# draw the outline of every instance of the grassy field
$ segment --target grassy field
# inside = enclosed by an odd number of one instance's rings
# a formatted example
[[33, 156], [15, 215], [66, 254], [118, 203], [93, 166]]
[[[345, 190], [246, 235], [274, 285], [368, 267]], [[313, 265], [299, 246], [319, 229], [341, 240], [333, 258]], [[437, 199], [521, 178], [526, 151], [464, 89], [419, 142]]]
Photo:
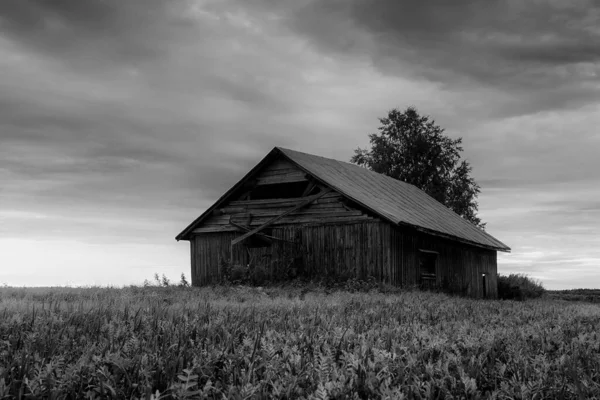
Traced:
[[208, 288], [149, 288], [31, 289], [0, 288], [0, 399], [21, 398], [202, 398], [235, 399], [268, 398], [386, 398], [393, 399], [496, 398], [500, 399], [591, 398], [600, 396], [600, 305], [546, 299], [525, 302], [468, 300], [439, 294], [412, 292], [391, 294], [334, 292], [328, 294], [321, 289], [224, 287]]

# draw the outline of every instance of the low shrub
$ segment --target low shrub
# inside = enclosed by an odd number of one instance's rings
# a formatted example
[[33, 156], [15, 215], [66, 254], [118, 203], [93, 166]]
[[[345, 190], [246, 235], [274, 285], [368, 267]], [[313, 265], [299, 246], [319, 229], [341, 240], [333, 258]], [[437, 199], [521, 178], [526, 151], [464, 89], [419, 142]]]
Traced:
[[540, 281], [535, 280], [524, 274], [512, 274], [508, 275], [498, 275], [498, 295], [500, 299], [509, 299], [522, 301], [527, 299], [531, 299], [540, 297], [545, 293], [545, 289]]
[[248, 274], [248, 269], [246, 266], [240, 265], [236, 265], [232, 266], [229, 272], [228, 280], [233, 283], [245, 283], [247, 282]]
[[183, 287], [188, 287], [191, 285], [186, 278], [184, 273], [181, 273], [180, 281], [176, 284], [173, 282], [163, 273], [160, 277], [158, 273], [154, 273], [154, 281], [150, 281], [146, 279], [144, 281], [143, 286], [147, 288], [150, 287], [176, 287], [174, 286]]
[[251, 269], [250, 274], [250, 281], [253, 285], [257, 286], [265, 285], [268, 281], [268, 276], [267, 272], [264, 267], [260, 266], [261, 265], [256, 265]]

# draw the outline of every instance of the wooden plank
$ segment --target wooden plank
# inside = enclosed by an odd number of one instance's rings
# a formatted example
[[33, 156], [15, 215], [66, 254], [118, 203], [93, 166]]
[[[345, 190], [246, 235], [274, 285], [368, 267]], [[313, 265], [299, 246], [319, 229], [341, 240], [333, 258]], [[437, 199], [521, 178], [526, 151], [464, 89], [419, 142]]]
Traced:
[[309, 195], [312, 190], [316, 187], [316, 182], [313, 180], [311, 180], [309, 184], [304, 191], [302, 195], [304, 197]]
[[[279, 237], [274, 236], [261, 233], [256, 233], [256, 235], [269, 241], [275, 240], [280, 241], [295, 243]], [[231, 225], [242, 230], [247, 232], [252, 230], [253, 229], [249, 226], [240, 225], [232, 221], [230, 221]]]
[[273, 176], [259, 176], [258, 178], [257, 185], [266, 185], [287, 183], [302, 182], [308, 182], [308, 180], [303, 172], [299, 171], [300, 172], [293, 172], [295, 173], [277, 175]]
[[[286, 216], [274, 222], [275, 225], [298, 223], [315, 223], [327, 221], [350, 221], [355, 220], [359, 221], [366, 220], [373, 220], [373, 217], [356, 212], [349, 213], [347, 212], [331, 212], [329, 213], [295, 214]], [[235, 222], [242, 225], [248, 225], [254, 227], [260, 226], [262, 224], [269, 222], [269, 220], [277, 216], [277, 214], [270, 214], [272, 215], [259, 216], [255, 216], [249, 225], [243, 218], [234, 218]], [[196, 229], [200, 229], [207, 227], [225, 226], [230, 224], [228, 216], [221, 216], [219, 217], [214, 217], [200, 228]]]
[[258, 174], [259, 179], [261, 177], [268, 177], [281, 175], [285, 175], [295, 173], [299, 173], [303, 175], [305, 175], [305, 173], [301, 170], [297, 168], [285, 168], [281, 169], [277, 169], [273, 170], [269, 169], [266, 169]]
[[[256, 215], [272, 213], [280, 213], [285, 211], [292, 206], [285, 207], [277, 206], [279, 207], [258, 207], [254, 208], [228, 207], [221, 209], [222, 213], [215, 214], [216, 217], [224, 215], [251, 214]], [[360, 210], [346, 210], [345, 208], [341, 207], [339, 203], [327, 203], [323, 204], [312, 204], [303, 209], [302, 213], [307, 213], [312, 212], [316, 213], [333, 212], [360, 212]]]
[[[291, 216], [321, 216], [325, 215], [338, 216], [357, 216], [366, 215], [359, 211], [347, 211], [343, 209], [330, 208], [328, 209], [313, 209], [309, 208], [307, 209], [301, 209], [291, 214]], [[287, 210], [266, 210], [254, 211], [250, 213], [237, 213], [227, 214], [220, 216], [212, 217], [216, 220], [231, 217], [235, 218], [238, 222], [243, 219], [247, 219], [251, 215], [253, 220], [259, 218], [267, 218], [276, 216]], [[247, 223], [242, 225], [248, 225]]]
[[[231, 220], [231, 216], [230, 218], [229, 223], [230, 224], [235, 227], [247, 232], [251, 230], [251, 228], [250, 227], [235, 223], [235, 222]], [[272, 239], [277, 239], [273, 237], [272, 236], [260, 233], [256, 233], [256, 235], [270, 244], [272, 243]]]
[[[297, 198], [277, 199], [271, 199], [249, 200], [237, 200], [229, 202], [229, 206], [247, 206], [262, 205], [271, 204], [290, 205], [294, 205], [298, 204], [306, 199], [305, 197], [295, 197]], [[339, 199], [343, 197], [339, 194], [329, 189], [325, 189], [327, 190], [316, 195], [322, 194], [322, 198], [319, 198], [319, 201], [327, 199], [335, 198]]]
[[[231, 206], [238, 207], [246, 207], [250, 210], [257, 209], [283, 208], [288, 208], [296, 205], [302, 202], [301, 201], [294, 201], [276, 203], [256, 204], [250, 204], [245, 206], [233, 205]], [[331, 206], [332, 204], [341, 205], [340, 198], [323, 198], [316, 201], [309, 206], [311, 207], [316, 206], [327, 205]], [[310, 196], [306, 196], [300, 199], [304, 199]]]
[[353, 216], [331, 217], [315, 216], [314, 218], [302, 217], [287, 217], [280, 220], [273, 224], [279, 226], [282, 225], [317, 225], [337, 223], [349, 223], [362, 222], [373, 221], [372, 217], [363, 215], [359, 216]]
[[[312, 210], [331, 210], [338, 209], [342, 211], [347, 209], [343, 207], [343, 205], [338, 201], [332, 201], [336, 199], [324, 199], [327, 200], [323, 202], [317, 201], [308, 206], [307, 209]], [[352, 210], [349, 211], [359, 211], [361, 210], [354, 209]]]
[[276, 222], [282, 218], [308, 205], [312, 202], [322, 197], [329, 192], [329, 189], [307, 199], [301, 203], [285, 212], [273, 218], [267, 222], [249, 232], [248, 232], [232, 241], [232, 245], [234, 245], [256, 233], [257, 233]]
[[[227, 207], [219, 209], [221, 211], [213, 215], [235, 214], [250, 213], [254, 214], [258, 212], [283, 212], [290, 208], [299, 204], [299, 202], [295, 203], [291, 203], [287, 206], [275, 205], [262, 206], [244, 207], [237, 206]], [[337, 210], [342, 211], [347, 210], [341, 206], [339, 202], [329, 202], [325, 203], [310, 204], [306, 209], [322, 211], [330, 211]], [[349, 210], [352, 211], [359, 211], [357, 210]]]
[[265, 167], [264, 171], [271, 171], [283, 169], [298, 169], [294, 164], [287, 160], [280, 158], [275, 160], [267, 166]]
[[[258, 205], [254, 206], [228, 206], [218, 209], [218, 211], [215, 215], [245, 213], [253, 213], [264, 210], [264, 211], [269, 212], [272, 210], [279, 210], [284, 211], [289, 207], [283, 207], [280, 205]], [[334, 201], [334, 199], [325, 199], [325, 202], [316, 201], [306, 208], [308, 210], [348, 210], [338, 201]], [[355, 211], [355, 209], [350, 209], [350, 211]], [[294, 204], [292, 205], [300, 204], [299, 203]]]
[[194, 230], [193, 229], [193, 233], [208, 233], [229, 232], [240, 232], [240, 230], [234, 226], [230, 225], [212, 225], [210, 226], [203, 226]]

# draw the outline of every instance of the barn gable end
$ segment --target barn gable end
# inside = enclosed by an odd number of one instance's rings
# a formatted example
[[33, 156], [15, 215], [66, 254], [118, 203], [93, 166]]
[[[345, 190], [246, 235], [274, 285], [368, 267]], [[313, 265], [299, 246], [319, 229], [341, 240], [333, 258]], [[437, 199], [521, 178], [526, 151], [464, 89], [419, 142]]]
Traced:
[[[256, 174], [237, 190], [231, 194], [230, 199], [226, 199], [207, 216], [199, 227], [192, 230], [193, 234], [217, 232], [242, 232], [246, 231], [245, 227], [256, 228], [290, 209], [298, 206], [311, 197], [315, 197], [328, 188], [316, 182], [312, 177], [284, 158], [278, 158], [258, 170]], [[273, 223], [271, 227], [295, 224], [322, 223], [330, 223], [373, 220], [373, 217], [353, 206], [340, 194], [334, 191], [329, 191], [309, 204], [287, 215]]]

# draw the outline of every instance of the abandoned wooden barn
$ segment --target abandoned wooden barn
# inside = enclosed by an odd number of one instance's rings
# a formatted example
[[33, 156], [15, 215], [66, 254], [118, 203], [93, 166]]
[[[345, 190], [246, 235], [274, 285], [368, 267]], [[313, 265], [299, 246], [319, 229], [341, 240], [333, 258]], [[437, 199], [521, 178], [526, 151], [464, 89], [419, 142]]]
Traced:
[[259, 268], [272, 280], [300, 276], [317, 277], [322, 276], [368, 278], [399, 286], [445, 287], [472, 297], [497, 298], [497, 251], [510, 251], [509, 247], [464, 219], [414, 186], [349, 163], [276, 147], [213, 205], [181, 232], [175, 239], [191, 241], [191, 278], [194, 286], [219, 282], [232, 264]]

